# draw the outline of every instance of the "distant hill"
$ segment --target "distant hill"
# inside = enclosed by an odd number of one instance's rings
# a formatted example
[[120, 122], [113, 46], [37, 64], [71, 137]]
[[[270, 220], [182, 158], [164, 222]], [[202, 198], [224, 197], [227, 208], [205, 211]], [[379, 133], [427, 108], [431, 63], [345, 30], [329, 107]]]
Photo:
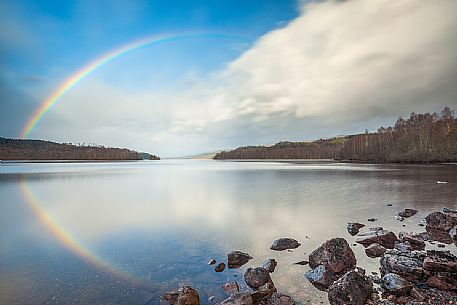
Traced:
[[158, 160], [160, 157], [144, 153], [139, 153], [135, 151], [123, 148], [116, 148], [91, 145], [92, 146], [80, 145], [76, 145], [69, 143], [57, 143], [49, 141], [39, 140], [33, 140], [11, 139], [0, 137], [0, 160], [101, 160], [140, 160], [147, 159]]
[[183, 159], [199, 159], [204, 160], [213, 159], [218, 153], [222, 152], [222, 150], [218, 150], [218, 151], [203, 153], [183, 157]]
[[319, 140], [311, 142], [280, 142], [272, 146], [253, 146], [241, 147], [234, 150], [219, 153], [213, 158], [218, 160], [225, 159], [331, 159], [364, 162], [386, 163], [391, 162], [418, 163], [451, 162], [457, 162], [457, 120], [454, 115], [454, 111], [447, 107], [439, 114], [435, 113], [416, 114], [412, 113], [408, 119], [400, 117], [393, 127], [380, 127], [377, 132], [352, 135], [325, 140]]

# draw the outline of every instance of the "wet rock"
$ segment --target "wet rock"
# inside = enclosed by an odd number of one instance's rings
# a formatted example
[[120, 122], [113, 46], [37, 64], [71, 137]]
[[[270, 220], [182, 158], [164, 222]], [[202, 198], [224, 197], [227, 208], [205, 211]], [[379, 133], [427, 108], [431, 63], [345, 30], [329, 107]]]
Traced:
[[228, 262], [228, 267], [229, 269], [238, 268], [247, 263], [252, 257], [247, 253], [246, 253], [239, 251], [233, 251], [227, 254]]
[[368, 275], [368, 276], [372, 281], [373, 283], [380, 284], [382, 283], [382, 279], [377, 275]]
[[295, 265], [308, 265], [309, 263], [309, 261], [304, 260], [302, 261], [300, 261], [293, 264]]
[[216, 261], [215, 259], [211, 259], [208, 263], [209, 265], [213, 265], [217, 262]]
[[414, 209], [406, 208], [405, 207], [404, 211], [401, 211], [397, 213], [397, 215], [404, 218], [408, 218], [414, 216], [418, 211]]
[[383, 227], [378, 226], [376, 227], [371, 227], [370, 226], [369, 231], [378, 231], [383, 230]]
[[419, 234], [410, 232], [409, 233], [405, 232], [400, 232], [399, 234], [399, 238], [401, 242], [408, 242], [413, 250], [424, 250], [426, 245], [425, 244], [424, 237], [420, 232]]
[[246, 292], [240, 292], [231, 296], [227, 299], [220, 303], [220, 305], [253, 305], [253, 300], [250, 293]]
[[258, 268], [248, 268], [244, 274], [244, 278], [248, 286], [253, 289], [257, 289], [264, 285], [268, 283], [273, 283], [272, 281], [269, 273], [265, 268], [261, 267], [256, 267]]
[[351, 234], [353, 236], [359, 233], [359, 230], [365, 226], [364, 224], [358, 223], [348, 223], [347, 225], [347, 229], [350, 235]]
[[457, 290], [457, 276], [453, 274], [447, 274], [447, 276], [442, 274], [436, 274], [428, 278], [426, 283], [428, 286], [436, 288], [442, 290]]
[[398, 216], [395, 216], [396, 219], [400, 221], [404, 221], [405, 219], [406, 218], [396, 215]]
[[457, 274], [457, 257], [452, 254], [448, 251], [441, 251], [431, 250], [427, 251], [427, 255], [423, 262], [423, 269], [433, 272], [448, 272], [452, 273]]
[[408, 241], [404, 241], [406, 242], [399, 243], [395, 245], [394, 249], [395, 249], [402, 252], [407, 252], [413, 250], [411, 245]]
[[209, 302], [214, 302], [216, 299], [216, 297], [214, 296], [210, 296], [208, 299]]
[[457, 214], [457, 209], [452, 209], [445, 207], [443, 209], [444, 214], [445, 213], [452, 213]]
[[385, 247], [386, 248], [390, 249], [394, 248], [394, 246], [398, 241], [397, 237], [396, 236], [393, 232], [386, 230], [379, 230], [377, 231], [371, 231], [359, 234], [357, 239], [356, 240], [357, 243], [361, 244], [366, 247], [367, 247], [372, 244], [376, 243]]
[[444, 244], [438, 244], [437, 246], [440, 248], [444, 248], [447, 246]]
[[275, 259], [267, 259], [263, 264], [263, 268], [267, 270], [267, 271], [271, 273], [274, 272], [275, 269], [277, 265], [277, 263]]
[[344, 238], [334, 238], [327, 241], [309, 255], [309, 264], [311, 268], [315, 268], [320, 265], [324, 265], [325, 268], [336, 274], [339, 273], [345, 272], [352, 268], [356, 265], [356, 259], [354, 254], [352, 250], [347, 242]]
[[368, 221], [373, 222], [377, 220], [376, 218], [369, 218]]
[[240, 288], [237, 282], [229, 282], [225, 284], [222, 287], [225, 292], [231, 295], [232, 294], [236, 293], [240, 291]]
[[365, 251], [366, 255], [372, 258], [374, 258], [382, 256], [387, 249], [384, 247], [376, 243], [374, 244], [372, 244], [365, 249]]
[[457, 245], [457, 225], [455, 226], [449, 231], [449, 236], [450, 234], [451, 238], [455, 245]]
[[257, 290], [252, 293], [251, 294], [252, 299], [254, 304], [265, 304], [276, 291], [277, 293], [277, 291], [273, 284], [269, 283], [267, 283], [267, 284], [261, 287]]
[[391, 204], [387, 204], [388, 207], [394, 206]]
[[449, 232], [453, 227], [457, 225], [457, 217], [455, 217], [448, 213], [436, 212], [434, 212], [430, 214], [425, 218], [427, 227], [430, 228], [444, 231]]
[[403, 295], [409, 293], [413, 286], [413, 284], [405, 279], [399, 275], [394, 273], [387, 273], [382, 279], [382, 287], [386, 289], [389, 292], [396, 295]]
[[281, 238], [274, 241], [273, 242], [270, 248], [270, 249], [278, 251], [281, 251], [289, 249], [293, 249], [297, 248], [301, 245], [297, 240], [290, 238]]
[[223, 262], [219, 263], [219, 264], [215, 266], [214, 270], [217, 272], [221, 272], [225, 270], [226, 266], [224, 262]]
[[291, 297], [285, 294], [279, 293], [274, 293], [270, 298], [267, 304], [268, 305], [294, 305], [297, 303]]
[[168, 302], [171, 305], [201, 305], [199, 295], [197, 291], [191, 287], [189, 286], [183, 286], [177, 291], [179, 292], [169, 292], [164, 294], [162, 298], [163, 300]]
[[338, 279], [338, 275], [333, 274], [333, 273], [326, 269], [324, 265], [320, 265], [310, 270], [305, 273], [305, 278], [309, 280], [317, 289], [324, 291], [326, 291], [329, 286], [336, 280]]
[[407, 280], [413, 283], [423, 282], [424, 278], [424, 274], [423, 263], [426, 256], [426, 253], [422, 251], [417, 251], [403, 252], [393, 249], [385, 252], [380, 261], [381, 267], [381, 276], [390, 273], [395, 273], [400, 275]]
[[371, 280], [363, 273], [356, 269], [357, 270], [352, 270], [346, 273], [339, 279], [332, 284], [328, 289], [328, 299], [331, 305], [364, 305], [367, 300], [370, 296], [373, 290], [373, 285]]

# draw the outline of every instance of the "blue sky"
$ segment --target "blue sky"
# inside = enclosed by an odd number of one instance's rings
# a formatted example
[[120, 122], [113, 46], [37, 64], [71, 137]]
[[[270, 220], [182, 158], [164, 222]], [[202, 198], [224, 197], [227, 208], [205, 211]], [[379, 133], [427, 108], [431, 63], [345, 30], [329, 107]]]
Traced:
[[[450, 34], [456, 29], [455, 1], [440, 0], [435, 3], [411, 2], [398, 5], [388, 0], [375, 3], [358, 0], [345, 2], [333, 1], [256, 1], [16, 1], [0, 0], [0, 95], [1, 99], [0, 136], [18, 137], [22, 128], [32, 113], [66, 78], [92, 60], [113, 49], [132, 41], [153, 35], [172, 35], [186, 33], [213, 33], [230, 35], [235, 38], [188, 38], [140, 49], [101, 67], [69, 91], [33, 131], [31, 137], [66, 142], [91, 142], [148, 151], [167, 156], [178, 156], [250, 144], [269, 144], [281, 140], [306, 140], [362, 131], [393, 123], [397, 117], [415, 111], [440, 111], [443, 106], [455, 106], [456, 53], [455, 40]], [[422, 25], [427, 19], [429, 27], [420, 33], [413, 33], [409, 30]], [[401, 89], [394, 85], [406, 81]], [[415, 82], [407, 81], [414, 76]]]

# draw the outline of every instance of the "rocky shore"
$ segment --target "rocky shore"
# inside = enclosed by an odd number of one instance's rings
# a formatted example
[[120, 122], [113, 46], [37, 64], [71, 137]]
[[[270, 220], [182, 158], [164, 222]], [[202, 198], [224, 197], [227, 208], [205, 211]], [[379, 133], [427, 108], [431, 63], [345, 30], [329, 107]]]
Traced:
[[[368, 305], [423, 304], [457, 304], [457, 257], [447, 250], [425, 250], [427, 244], [436, 245], [440, 248], [453, 247], [457, 244], [457, 210], [445, 208], [443, 210], [431, 213], [423, 220], [424, 232], [401, 232], [397, 235], [391, 231], [380, 227], [371, 227], [360, 233], [358, 231], [367, 225], [359, 223], [348, 223], [347, 228], [349, 234], [355, 237], [355, 242], [363, 246], [368, 257], [379, 258], [379, 272], [368, 273], [361, 267], [357, 265], [357, 259], [346, 238], [337, 237], [326, 241], [309, 255], [308, 260], [297, 263], [304, 265], [309, 264], [310, 270], [305, 273], [305, 278], [319, 290], [327, 292], [330, 305]], [[247, 269], [244, 274], [244, 280], [248, 288], [242, 291], [236, 281], [226, 283], [221, 288], [228, 294], [228, 298], [216, 304], [223, 305], [287, 305], [300, 304], [291, 297], [283, 293], [278, 292], [270, 275], [279, 263], [273, 259], [267, 259], [261, 266]], [[166, 293], [161, 299], [171, 305], [202, 305], [197, 291], [189, 286], [183, 286], [177, 291]], [[241, 251], [233, 251], [227, 255], [227, 268], [239, 268], [252, 259], [250, 255]], [[290, 238], [282, 238], [272, 242], [270, 249], [277, 251], [296, 249], [301, 245], [297, 240]], [[397, 213], [397, 219], [401, 221], [418, 213], [413, 209], [406, 209]], [[225, 261], [217, 264], [215, 260], [210, 260], [209, 265], [216, 265], [215, 272], [222, 272], [225, 268]], [[209, 303], [217, 303], [210, 296]]]

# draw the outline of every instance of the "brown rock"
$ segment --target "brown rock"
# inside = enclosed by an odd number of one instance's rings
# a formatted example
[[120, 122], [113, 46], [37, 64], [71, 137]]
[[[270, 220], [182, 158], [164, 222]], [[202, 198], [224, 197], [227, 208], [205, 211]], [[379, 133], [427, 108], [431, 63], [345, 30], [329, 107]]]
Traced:
[[272, 281], [269, 273], [265, 268], [261, 267], [256, 267], [258, 268], [248, 268], [244, 274], [244, 278], [248, 286], [253, 289], [257, 289], [264, 285], [268, 283], [273, 283]]
[[375, 243], [376, 244], [372, 244], [365, 249], [365, 251], [366, 255], [372, 258], [374, 258], [379, 257], [383, 255], [387, 249], [384, 247], [380, 245]]
[[363, 228], [366, 225], [359, 223], [348, 223], [347, 225], [347, 229], [349, 233], [350, 234], [354, 236], [355, 235], [359, 233], [359, 229]]
[[445, 276], [440, 274], [436, 274], [427, 279], [427, 280], [426, 284], [431, 287], [433, 287], [442, 290], [457, 290], [457, 275], [453, 274], [448, 274], [448, 276]]
[[189, 286], [183, 286], [177, 291], [179, 292], [173, 292], [165, 293], [162, 298], [163, 300], [168, 302], [171, 305], [201, 305], [199, 296], [197, 291], [191, 287]]
[[376, 243], [381, 245], [385, 247], [385, 248], [392, 249], [398, 241], [397, 237], [396, 236], [393, 232], [386, 230], [379, 230], [377, 231], [371, 231], [359, 234], [357, 239], [356, 242], [366, 247], [372, 244]]
[[449, 272], [457, 274], [457, 257], [452, 254], [448, 251], [439, 251], [431, 250], [427, 251], [427, 255], [423, 262], [423, 269], [433, 272]]
[[309, 264], [311, 268], [315, 268], [320, 265], [322, 265], [327, 269], [333, 273], [336, 274], [345, 272], [352, 268], [356, 265], [356, 259], [354, 254], [352, 250], [347, 242], [344, 238], [334, 238], [327, 241], [317, 249], [312, 252], [309, 256]]
[[239, 251], [233, 251], [228, 254], [227, 253], [228, 263], [228, 267], [229, 269], [238, 268], [247, 263], [252, 257], [247, 253], [246, 253]]
[[274, 241], [273, 242], [270, 248], [270, 249], [278, 251], [281, 251], [289, 249], [293, 249], [297, 248], [301, 245], [297, 240], [290, 238], [281, 238]]
[[226, 266], [225, 263], [222, 262], [220, 263], [219, 264], [215, 266], [214, 270], [217, 272], [221, 272], [225, 270]]
[[427, 227], [444, 231], [449, 232], [453, 227], [457, 225], [457, 217], [454, 217], [452, 214], [439, 212], [434, 212], [430, 214], [425, 218], [427, 226]]
[[418, 233], [420, 234], [409, 232], [410, 233], [404, 232], [400, 232], [399, 234], [399, 238], [401, 242], [409, 242], [413, 250], [424, 250], [426, 245], [425, 244], [424, 238], [422, 233]]
[[225, 284], [222, 287], [225, 292], [231, 295], [240, 291], [240, 288], [237, 282], [229, 282]]
[[398, 212], [397, 215], [404, 218], [408, 218], [414, 216], [418, 211], [414, 209], [411, 209], [407, 208], [405, 209], [403, 210], [405, 211]]
[[362, 272], [357, 269], [350, 271], [346, 273], [339, 279], [332, 284], [328, 289], [328, 299], [331, 305], [364, 305], [367, 300], [370, 296], [373, 290], [373, 285], [370, 279]]
[[257, 290], [252, 293], [251, 294], [252, 299], [254, 304], [265, 304], [270, 298], [273, 294], [277, 292], [277, 291], [273, 284], [269, 283], [267, 283], [267, 284], [261, 287]]

